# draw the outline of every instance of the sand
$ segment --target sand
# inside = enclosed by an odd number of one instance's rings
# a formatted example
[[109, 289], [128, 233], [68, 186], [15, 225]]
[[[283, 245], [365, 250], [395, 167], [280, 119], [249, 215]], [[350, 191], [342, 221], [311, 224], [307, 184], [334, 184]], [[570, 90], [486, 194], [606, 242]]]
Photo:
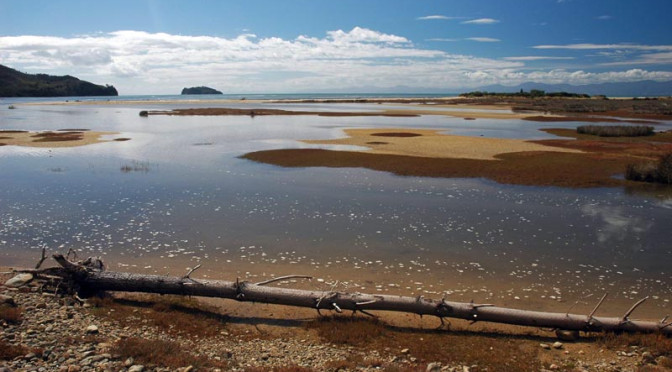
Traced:
[[376, 154], [398, 155], [420, 157], [466, 159], [489, 160], [499, 160], [495, 157], [501, 154], [521, 152], [557, 152], [578, 153], [582, 151], [566, 148], [552, 147], [517, 139], [505, 139], [461, 136], [442, 134], [438, 130], [400, 129], [345, 129], [348, 138], [329, 140], [305, 140], [304, 143], [331, 145], [335, 144], [360, 146], [369, 148], [368, 152]]
[[110, 140], [103, 140], [101, 136], [117, 134], [113, 132], [74, 131], [58, 131], [54, 132], [48, 131], [39, 132], [21, 131], [0, 131], [0, 146], [16, 146], [46, 148], [57, 148], [76, 147], [105, 142], [110, 142]]

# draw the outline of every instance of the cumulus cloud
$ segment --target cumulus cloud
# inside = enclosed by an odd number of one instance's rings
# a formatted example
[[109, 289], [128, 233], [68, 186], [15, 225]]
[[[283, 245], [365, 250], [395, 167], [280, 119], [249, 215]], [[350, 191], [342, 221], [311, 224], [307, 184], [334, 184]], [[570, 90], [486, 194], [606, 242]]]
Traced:
[[478, 18], [480, 19], [475, 19], [462, 22], [464, 24], [480, 24], [478, 25], [487, 24], [492, 24], [499, 23], [500, 21], [495, 19], [489, 18]]
[[[641, 70], [607, 73], [562, 70], [538, 71], [525, 69], [525, 63], [542, 57], [509, 57], [505, 59], [483, 58], [471, 55], [452, 54], [445, 51], [418, 47], [405, 37], [359, 27], [349, 30], [328, 31], [323, 37], [301, 35], [293, 39], [274, 37], [259, 37], [249, 32], [232, 38], [205, 36], [190, 36], [129, 30], [74, 37], [24, 36], [0, 37], [0, 63], [23, 71], [73, 75], [93, 82], [114, 84], [122, 94], [149, 94], [179, 92], [183, 86], [208, 85], [231, 93], [290, 92], [365, 88], [386, 89], [402, 86], [453, 91], [497, 83], [513, 85], [528, 81], [549, 82], [591, 83], [604, 81], [663, 80], [672, 79], [672, 73]], [[495, 38], [470, 38], [470, 41], [495, 42]]]

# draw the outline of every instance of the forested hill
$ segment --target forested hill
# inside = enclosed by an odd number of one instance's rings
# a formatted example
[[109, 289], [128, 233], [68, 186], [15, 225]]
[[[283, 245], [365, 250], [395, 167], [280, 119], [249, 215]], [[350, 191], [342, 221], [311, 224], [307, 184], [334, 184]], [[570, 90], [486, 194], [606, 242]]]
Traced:
[[80, 80], [71, 76], [55, 76], [44, 74], [27, 74], [2, 65], [0, 65], [0, 97], [51, 97], [74, 96], [117, 96], [118, 93], [114, 86], [108, 85], [103, 86]]

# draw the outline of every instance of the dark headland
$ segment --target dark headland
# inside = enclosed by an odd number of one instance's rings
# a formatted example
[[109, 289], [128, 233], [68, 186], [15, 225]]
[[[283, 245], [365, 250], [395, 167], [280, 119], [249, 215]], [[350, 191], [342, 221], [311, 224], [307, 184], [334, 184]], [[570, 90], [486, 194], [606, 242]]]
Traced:
[[204, 86], [200, 86], [200, 87], [183, 88], [181, 95], [198, 95], [215, 94], [219, 94], [219, 95], [223, 94], [222, 92], [215, 89]]
[[117, 90], [112, 85], [97, 85], [68, 75], [64, 76], [55, 76], [44, 74], [27, 74], [2, 65], [0, 65], [0, 97], [54, 97], [77, 96], [118, 96]]

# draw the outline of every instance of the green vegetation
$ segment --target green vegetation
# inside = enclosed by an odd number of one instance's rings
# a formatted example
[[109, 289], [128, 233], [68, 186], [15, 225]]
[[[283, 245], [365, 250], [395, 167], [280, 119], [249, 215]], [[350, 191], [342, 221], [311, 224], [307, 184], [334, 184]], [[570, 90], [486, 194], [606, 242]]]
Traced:
[[32, 75], [23, 73], [0, 64], [0, 97], [54, 97], [77, 96], [117, 96], [118, 93], [114, 86], [109, 85], [103, 86], [80, 80], [71, 76], [55, 76], [43, 74]]
[[650, 126], [609, 126], [587, 125], [577, 127], [577, 134], [588, 134], [603, 137], [629, 137], [650, 136], [654, 135], [654, 127]]
[[224, 94], [220, 91], [216, 90], [215, 89], [203, 86], [198, 86], [200, 87], [183, 88], [183, 89], [181, 93], [183, 95], [189, 95], [216, 94], [220, 94], [218, 95]]
[[495, 93], [493, 92], [477, 91], [460, 94], [460, 97], [489, 97], [510, 98], [514, 97], [535, 98], [540, 98], [544, 97], [553, 98], [590, 98], [590, 96], [586, 94], [582, 94], [563, 92], [550, 92], [548, 93], [542, 90], [533, 89], [528, 92], [526, 92], [521, 89], [519, 92]]
[[635, 181], [666, 184], [672, 184], [672, 153], [667, 153], [661, 157], [657, 163], [649, 162], [645, 163], [629, 164], [626, 169], [625, 178], [629, 180]]

